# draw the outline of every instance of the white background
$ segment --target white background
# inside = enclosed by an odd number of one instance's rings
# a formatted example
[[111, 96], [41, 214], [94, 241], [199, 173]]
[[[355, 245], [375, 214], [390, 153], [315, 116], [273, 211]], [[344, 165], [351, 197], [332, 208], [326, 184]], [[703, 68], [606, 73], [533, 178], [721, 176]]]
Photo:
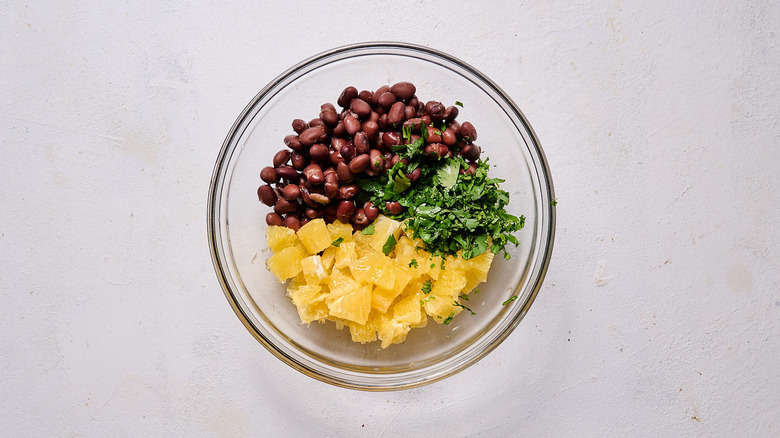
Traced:
[[[166, 436], [209, 437], [258, 436], [437, 436], [778, 436], [780, 432], [780, 171], [778, 3], [766, 0], [743, 2], [519, 1], [453, 3], [441, 1], [362, 2], [341, 0], [312, 4], [280, 2], [79, 2], [0, 2], [0, 182], [0, 436]], [[402, 40], [449, 52], [486, 73], [516, 101], [537, 131], [551, 166], [558, 202], [558, 223], [554, 254], [546, 282], [525, 320], [499, 348], [474, 367], [441, 382], [409, 391], [367, 394], [329, 386], [301, 375], [274, 358], [245, 330], [226, 301], [213, 272], [206, 240], [206, 199], [212, 168], [223, 139], [240, 111], [267, 82], [298, 61], [334, 46], [366, 40]]]

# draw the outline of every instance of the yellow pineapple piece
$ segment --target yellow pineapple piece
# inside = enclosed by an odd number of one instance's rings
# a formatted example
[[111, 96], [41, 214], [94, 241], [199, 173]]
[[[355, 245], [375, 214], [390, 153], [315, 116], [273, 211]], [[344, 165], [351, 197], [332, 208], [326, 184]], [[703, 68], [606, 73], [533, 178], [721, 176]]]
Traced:
[[329, 304], [328, 307], [331, 316], [362, 324], [366, 324], [371, 308], [371, 297], [372, 285], [363, 285], [355, 290], [339, 297]]
[[290, 228], [282, 226], [269, 226], [266, 230], [266, 240], [271, 251], [275, 253], [283, 249], [294, 245], [298, 240], [295, 231]]
[[344, 270], [334, 269], [331, 273], [328, 282], [328, 287], [330, 291], [330, 295], [333, 300], [347, 294], [359, 288], [362, 285], [358, 282], [350, 275], [348, 270]]
[[330, 246], [333, 241], [331, 238], [325, 222], [321, 217], [310, 221], [299, 229], [297, 233], [298, 238], [310, 254], [316, 254], [324, 250]]
[[427, 316], [423, 309], [421, 302], [424, 298], [424, 293], [421, 291], [417, 291], [416, 293], [405, 296], [393, 305], [392, 317], [396, 322], [409, 324], [413, 328], [423, 326], [427, 324]]
[[326, 225], [330, 235], [334, 242], [340, 238], [344, 239], [341, 242], [351, 242], [353, 239], [353, 234], [354, 230], [351, 224], [345, 224], [338, 220], [332, 223]]
[[464, 292], [469, 293], [478, 285], [482, 282], [486, 281], [494, 256], [494, 254], [489, 250], [484, 253], [471, 259], [463, 261], [465, 273], [466, 283], [463, 289]]
[[327, 292], [323, 291], [322, 287], [318, 285], [307, 285], [296, 287], [292, 287], [288, 288], [288, 295], [295, 305], [302, 323], [308, 324], [314, 321], [324, 321], [329, 315], [327, 307], [324, 302]]
[[380, 315], [378, 320], [377, 331], [377, 335], [381, 343], [381, 348], [386, 348], [392, 344], [402, 343], [406, 338], [410, 328], [409, 324], [399, 322], [384, 315]]
[[313, 285], [317, 285], [323, 282], [327, 279], [329, 275], [323, 264], [322, 259], [319, 255], [311, 255], [313, 256], [306, 257], [301, 260], [301, 266], [307, 284]]
[[417, 273], [414, 269], [407, 266], [401, 263], [395, 262], [390, 264], [395, 272], [395, 278], [394, 289], [398, 291], [399, 293], [405, 289], [409, 283], [413, 278], [417, 277]]
[[281, 283], [295, 276], [302, 271], [301, 260], [307, 255], [304, 249], [299, 245], [287, 247], [272, 255], [266, 262], [267, 269], [278, 278]]
[[435, 281], [433, 283], [432, 293], [439, 295], [449, 295], [456, 299], [466, 284], [466, 278], [464, 272], [453, 266], [440, 271], [439, 278]]
[[392, 260], [380, 252], [375, 251], [367, 254], [361, 257], [348, 267], [353, 277], [360, 283], [370, 283], [385, 289], [392, 289], [395, 283], [396, 278], [395, 271], [391, 264]]
[[379, 215], [372, 225], [374, 228], [374, 233], [371, 235], [365, 236], [369, 245], [376, 251], [381, 252], [389, 236], [393, 235], [397, 242], [401, 234], [401, 223], [383, 215]]
[[375, 341], [377, 339], [376, 326], [376, 320], [372, 317], [364, 324], [350, 323], [349, 328], [352, 341], [355, 342], [366, 343]]
[[326, 270], [330, 271], [333, 265], [335, 258], [337, 247], [331, 246], [327, 248], [322, 252], [322, 260], [323, 266]]
[[412, 260], [416, 260], [419, 267], [420, 256], [417, 252], [416, 247], [414, 242], [403, 234], [399, 239], [395, 248], [394, 257], [398, 262], [405, 266], [409, 266], [412, 262]]
[[389, 289], [385, 289], [380, 287], [376, 287], [372, 294], [371, 306], [379, 312], [384, 313], [388, 310], [390, 306], [395, 299], [401, 292], [403, 290]]
[[348, 268], [350, 264], [357, 260], [358, 256], [356, 252], [356, 243], [351, 241], [341, 243], [339, 247], [335, 249], [335, 262], [334, 266], [339, 269]]
[[430, 293], [423, 299], [425, 312], [433, 318], [438, 324], [443, 324], [462, 311], [461, 307], [455, 305], [455, 299], [449, 294], [441, 295]]

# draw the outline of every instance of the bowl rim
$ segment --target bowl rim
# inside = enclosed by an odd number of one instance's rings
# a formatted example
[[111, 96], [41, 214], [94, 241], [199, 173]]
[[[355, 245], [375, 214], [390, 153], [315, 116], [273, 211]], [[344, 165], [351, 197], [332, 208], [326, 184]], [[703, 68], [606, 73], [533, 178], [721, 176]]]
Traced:
[[[556, 205], [552, 178], [547, 160], [537, 135], [525, 116], [512, 99], [494, 82], [477, 69], [457, 58], [444, 52], [424, 46], [405, 42], [387, 41], [367, 41], [339, 46], [311, 56], [295, 64], [277, 76], [261, 89], [245, 107], [233, 124], [223, 143], [214, 166], [209, 188], [207, 210], [207, 234], [211, 259], [219, 282], [228, 301], [245, 328], [270, 352], [280, 360], [303, 374], [323, 382], [340, 387], [368, 391], [383, 391], [409, 389], [432, 383], [453, 375], [473, 365], [490, 353], [509, 336], [519, 324], [529, 310], [540, 290], [549, 267], [553, 249], [556, 225]], [[384, 49], [402, 52], [417, 52], [427, 56], [439, 57], [463, 69], [484, 83], [503, 100], [521, 123], [531, 139], [531, 144], [538, 159], [539, 179], [545, 182], [546, 194], [550, 202], [539, 206], [540, 210], [546, 208], [546, 215], [549, 219], [546, 234], [539, 236], [547, 240], [547, 246], [538, 248], [542, 253], [538, 273], [530, 287], [528, 298], [509, 324], [481, 350], [471, 358], [444, 372], [439, 371], [434, 375], [408, 382], [370, 385], [339, 378], [313, 369], [280, 349], [257, 328], [240, 305], [234, 291], [230, 287], [229, 275], [220, 254], [221, 245], [215, 224], [218, 218], [215, 213], [219, 208], [220, 175], [231, 145], [239, 127], [258, 102], [269, 92], [300, 70], [325, 59], [349, 52]], [[391, 53], [408, 57], [409, 53]]]

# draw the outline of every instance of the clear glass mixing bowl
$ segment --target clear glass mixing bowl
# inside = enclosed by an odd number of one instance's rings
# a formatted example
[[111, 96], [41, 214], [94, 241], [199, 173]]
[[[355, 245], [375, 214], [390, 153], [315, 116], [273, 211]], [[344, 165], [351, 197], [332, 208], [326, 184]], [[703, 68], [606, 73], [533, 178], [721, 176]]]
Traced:
[[[555, 226], [554, 196], [551, 176], [541, 146], [530, 125], [515, 103], [491, 80], [471, 66], [447, 54], [417, 45], [387, 42], [372, 42], [340, 47], [309, 58], [284, 72], [259, 92], [238, 117], [219, 152], [210, 186], [208, 202], [208, 229], [210, 248], [215, 270], [231, 306], [250, 333], [275, 356], [306, 375], [334, 385], [365, 390], [387, 390], [409, 388], [443, 379], [477, 362], [503, 341], [525, 316], [540, 288], [551, 257]], [[271, 210], [256, 200], [260, 169], [270, 164], [274, 154], [285, 147], [282, 138], [292, 132], [290, 122], [296, 118], [309, 119], [317, 117], [321, 103], [334, 102], [347, 85], [369, 90], [406, 80], [417, 86], [417, 95], [422, 101], [437, 100], [451, 106], [456, 100], [463, 103], [458, 120], [472, 122], [478, 131], [480, 144], [491, 165], [491, 177], [506, 179], [500, 187], [510, 193], [509, 213], [526, 216], [525, 227], [516, 234], [521, 243], [518, 247], [508, 246], [511, 258], [496, 257], [488, 277], [468, 303], [476, 315], [463, 312], [445, 326], [430, 322], [426, 328], [411, 330], [405, 343], [380, 350], [379, 343], [361, 344], [352, 342], [348, 330], [337, 330], [333, 323], [302, 325], [285, 289], [264, 266], [271, 254], [265, 243], [265, 214]], [[514, 294], [518, 298], [502, 306]]]

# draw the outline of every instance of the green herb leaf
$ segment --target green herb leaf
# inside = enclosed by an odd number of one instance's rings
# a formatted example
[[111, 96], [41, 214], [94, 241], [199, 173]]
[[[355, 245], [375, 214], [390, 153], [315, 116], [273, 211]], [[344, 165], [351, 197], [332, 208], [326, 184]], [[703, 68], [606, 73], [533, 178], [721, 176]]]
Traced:
[[518, 296], [516, 295], [514, 295], [502, 303], [502, 306], [505, 306], [518, 298]]
[[468, 311], [472, 314], [470, 315], [475, 315], [477, 314], [468, 307], [462, 304], [457, 301], [452, 302], [455, 306], [463, 308], [463, 309]]
[[427, 294], [431, 292], [432, 288], [432, 284], [430, 279], [424, 282], [421, 289], [424, 294]]
[[343, 237], [339, 237], [330, 244], [335, 247], [339, 247], [340, 245], [344, 240], [344, 238]]
[[463, 104], [459, 101], [455, 101], [455, 105], [462, 107], [463, 107]]
[[460, 163], [455, 160], [449, 160], [437, 170], [437, 175], [439, 182], [441, 186], [447, 189], [451, 189], [457, 183], [460, 167]]
[[382, 250], [385, 255], [387, 255], [391, 253], [394, 249], [397, 243], [395, 238], [393, 234], [389, 235], [384, 245]]
[[410, 263], [409, 264], [410, 269], [412, 267], [416, 268], [418, 267], [418, 263], [416, 259], [412, 259]]
[[444, 325], [446, 325], [450, 323], [454, 317], [454, 312], [453, 312], [441, 323]]
[[362, 232], [363, 235], [373, 235], [375, 230], [374, 229], [374, 224], [372, 223], [363, 229]]

